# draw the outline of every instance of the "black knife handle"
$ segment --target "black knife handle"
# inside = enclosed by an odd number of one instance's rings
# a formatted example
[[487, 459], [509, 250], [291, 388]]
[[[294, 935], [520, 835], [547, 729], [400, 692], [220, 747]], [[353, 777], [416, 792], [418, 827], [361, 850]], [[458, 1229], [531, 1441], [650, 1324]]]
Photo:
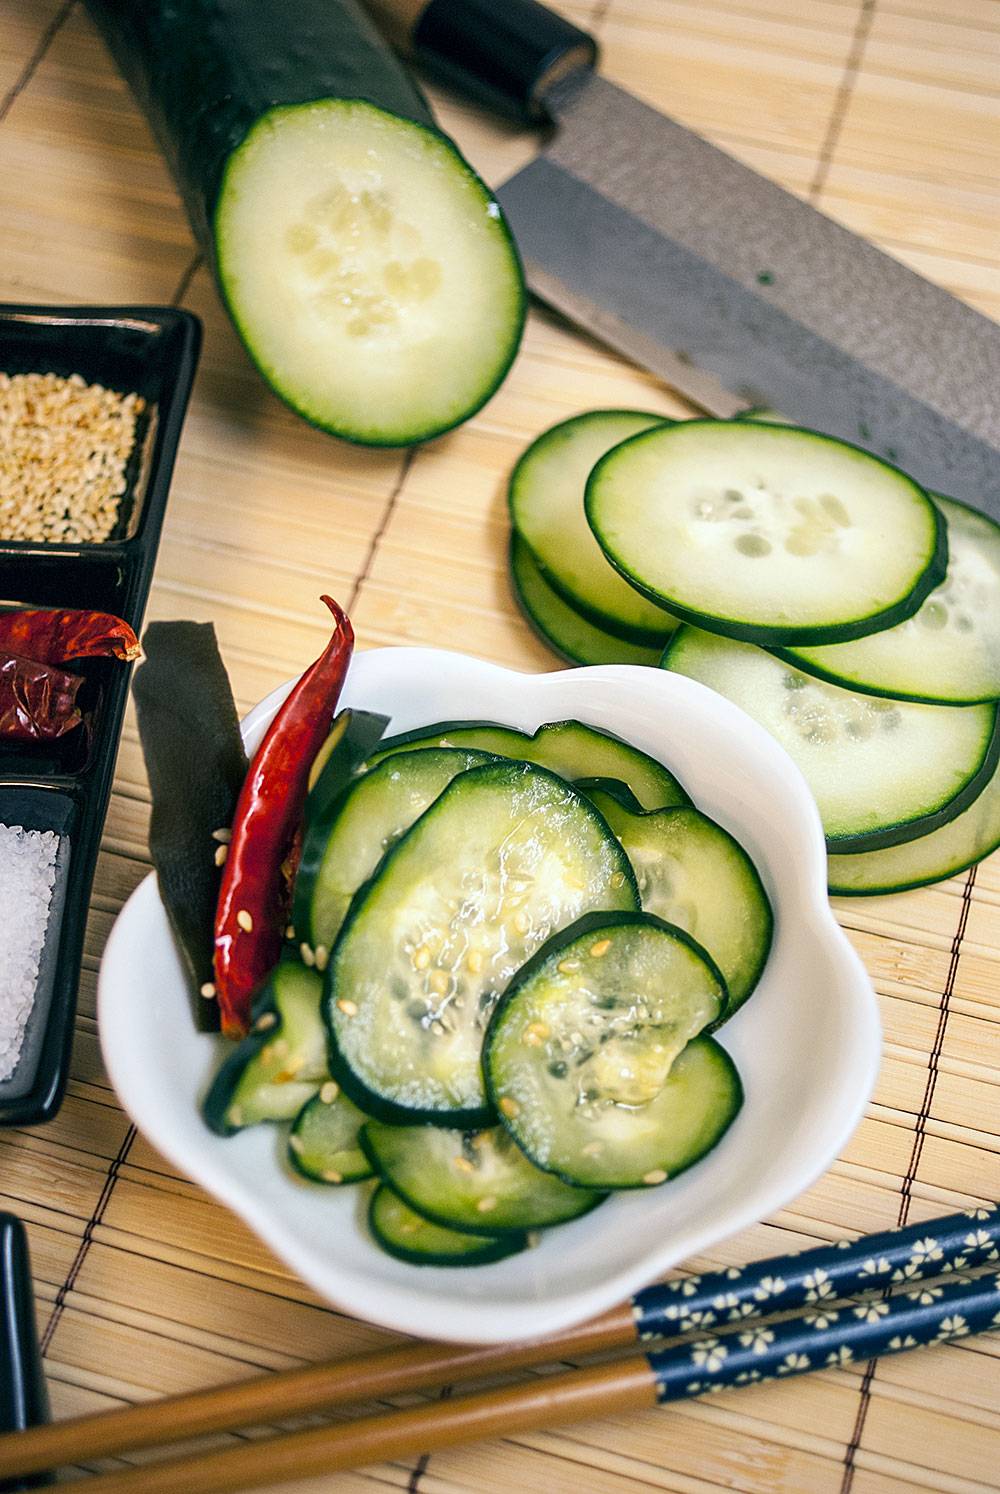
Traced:
[[[22, 1223], [12, 1214], [0, 1213], [0, 1432], [21, 1430], [49, 1420], [48, 1403], [36, 1332], [27, 1241]], [[28, 1489], [53, 1482], [49, 1475], [37, 1475], [23, 1481], [0, 1481], [0, 1490]]]
[[573, 72], [592, 69], [598, 54], [595, 39], [534, 0], [364, 0], [390, 39], [445, 83], [469, 95], [496, 112], [534, 122], [546, 116], [545, 98], [555, 84]]

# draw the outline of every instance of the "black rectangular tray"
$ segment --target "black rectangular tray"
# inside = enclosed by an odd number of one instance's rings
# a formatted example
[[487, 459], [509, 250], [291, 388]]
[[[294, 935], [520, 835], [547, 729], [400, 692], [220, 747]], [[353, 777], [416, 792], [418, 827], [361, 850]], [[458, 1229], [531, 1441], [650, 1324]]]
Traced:
[[[200, 347], [201, 323], [187, 311], [158, 307], [37, 307], [0, 304], [0, 369], [9, 374], [33, 371], [80, 376], [123, 393], [137, 392], [145, 401], [115, 531], [107, 541], [89, 544], [46, 544], [0, 541], [0, 604], [83, 608], [116, 613], [139, 632], [154, 567], [172, 470]], [[77, 991], [92, 880], [110, 793], [132, 668], [117, 661], [101, 659], [69, 666], [87, 678], [83, 693], [92, 712], [93, 730], [78, 729], [56, 743], [25, 747], [0, 741], [0, 823], [57, 832], [63, 837], [36, 997], [18, 1067], [0, 1086], [0, 1125], [27, 1125], [53, 1117], [64, 1094], [74, 1031]]]

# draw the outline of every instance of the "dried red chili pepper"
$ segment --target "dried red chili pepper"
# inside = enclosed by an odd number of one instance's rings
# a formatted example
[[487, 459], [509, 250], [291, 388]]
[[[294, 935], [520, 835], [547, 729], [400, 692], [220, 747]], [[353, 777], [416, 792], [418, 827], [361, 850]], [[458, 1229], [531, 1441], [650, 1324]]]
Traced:
[[24, 609], [0, 613], [0, 651], [7, 650], [24, 658], [51, 664], [60, 664], [73, 659], [91, 657], [113, 657], [126, 661], [137, 659], [141, 651], [136, 634], [125, 621], [111, 614], [80, 609]]
[[8, 652], [0, 652], [0, 739], [27, 742], [58, 739], [80, 725], [82, 717], [76, 705], [76, 696], [83, 682], [82, 678], [35, 660], [23, 658]]
[[214, 955], [215, 984], [223, 1033], [237, 1038], [249, 1029], [252, 994], [279, 959], [287, 910], [287, 891], [281, 871], [301, 822], [311, 764], [327, 736], [352, 653], [354, 639], [350, 621], [337, 603], [323, 596], [336, 622], [332, 638], [320, 658], [304, 673], [280, 709], [253, 758], [236, 806], [215, 920]]

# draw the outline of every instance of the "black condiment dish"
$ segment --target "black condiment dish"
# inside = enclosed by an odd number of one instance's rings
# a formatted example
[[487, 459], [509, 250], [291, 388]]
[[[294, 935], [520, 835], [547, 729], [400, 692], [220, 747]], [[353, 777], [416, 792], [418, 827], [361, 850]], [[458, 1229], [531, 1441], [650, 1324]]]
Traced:
[[[18, 1431], [49, 1421], [48, 1401], [36, 1331], [27, 1239], [22, 1223], [12, 1214], [0, 1212], [0, 1433]], [[0, 1491], [34, 1488], [54, 1481], [47, 1474], [13, 1482], [0, 1481]]]
[[[197, 362], [202, 332], [197, 318], [179, 309], [158, 307], [37, 307], [0, 304], [0, 370], [6, 373], [49, 372], [64, 376], [74, 373], [122, 393], [135, 392], [145, 399], [115, 529], [107, 540], [86, 544], [56, 544], [0, 540], [0, 606], [72, 607], [116, 613], [139, 632], [153, 572], [174, 461]], [[88, 725], [53, 743], [24, 745], [0, 742], [0, 824], [60, 832], [66, 866], [60, 869], [43, 952], [36, 1003], [19, 1063], [10, 1077], [0, 1082], [0, 1125], [24, 1125], [47, 1120], [56, 1113], [65, 1089], [74, 1032], [78, 982], [93, 875], [110, 794], [131, 672], [129, 664], [97, 660], [65, 666], [87, 678], [81, 697], [89, 713]]]

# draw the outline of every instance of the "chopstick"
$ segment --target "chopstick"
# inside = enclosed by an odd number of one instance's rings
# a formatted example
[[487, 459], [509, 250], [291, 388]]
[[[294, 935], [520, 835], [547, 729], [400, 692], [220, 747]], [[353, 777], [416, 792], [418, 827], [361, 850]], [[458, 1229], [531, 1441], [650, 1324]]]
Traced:
[[[701, 1275], [677, 1279], [639, 1291], [632, 1301], [590, 1322], [548, 1338], [517, 1345], [470, 1346], [415, 1344], [374, 1353], [31, 1429], [0, 1438], [0, 1479], [110, 1456], [141, 1447], [152, 1448], [209, 1433], [324, 1411], [349, 1403], [509, 1372], [609, 1349], [635, 1346], [638, 1340], [753, 1323], [762, 1315], [804, 1308], [829, 1319], [829, 1305], [843, 1297], [980, 1266], [1000, 1258], [1000, 1208], [971, 1210], [934, 1221]], [[584, 1371], [611, 1396], [622, 1370], [618, 1365]], [[636, 1360], [632, 1388], [649, 1380], [645, 1358]], [[489, 1391], [487, 1399], [499, 1407], [511, 1391]]]
[[91, 1478], [81, 1486], [89, 1494], [237, 1494], [267, 1483], [306, 1478], [434, 1451], [465, 1441], [519, 1434], [584, 1418], [643, 1409], [684, 1398], [974, 1334], [1000, 1322], [1000, 1271], [974, 1278], [961, 1278], [840, 1309], [811, 1310], [765, 1328], [759, 1322], [720, 1338], [715, 1336], [528, 1383], [364, 1418], [335, 1427], [323, 1427]]

